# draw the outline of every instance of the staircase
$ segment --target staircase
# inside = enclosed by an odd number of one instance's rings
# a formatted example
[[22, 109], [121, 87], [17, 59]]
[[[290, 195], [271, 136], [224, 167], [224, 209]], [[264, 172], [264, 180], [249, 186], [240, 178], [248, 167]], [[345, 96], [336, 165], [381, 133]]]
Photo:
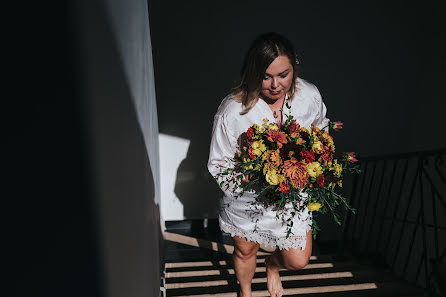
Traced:
[[[231, 259], [233, 249], [230, 238], [216, 230], [209, 232], [192, 232], [186, 229], [177, 229], [164, 233], [165, 239], [166, 262], [162, 289], [166, 297], [175, 296], [237, 296], [238, 287]], [[284, 289], [284, 296], [356, 296], [399, 296], [414, 297], [423, 296], [423, 289], [416, 287], [398, 279], [389, 271], [384, 268], [380, 268], [372, 263], [362, 262], [351, 257], [338, 258], [332, 254], [321, 253], [322, 249], [314, 242], [313, 253], [308, 264], [304, 269], [296, 271], [280, 271], [281, 278]], [[252, 285], [253, 296], [269, 296], [266, 285], [266, 277], [264, 259], [271, 251], [262, 248], [257, 257], [257, 266]], [[195, 238], [192, 233], [199, 234]]]

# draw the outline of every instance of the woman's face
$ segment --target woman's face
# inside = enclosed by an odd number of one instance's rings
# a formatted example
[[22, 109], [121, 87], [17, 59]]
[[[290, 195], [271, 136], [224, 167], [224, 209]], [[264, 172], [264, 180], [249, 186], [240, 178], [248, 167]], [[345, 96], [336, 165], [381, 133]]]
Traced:
[[284, 97], [289, 90], [293, 82], [293, 68], [287, 56], [280, 55], [272, 62], [266, 70], [264, 78], [262, 82], [261, 94], [263, 98], [268, 99], [275, 101]]

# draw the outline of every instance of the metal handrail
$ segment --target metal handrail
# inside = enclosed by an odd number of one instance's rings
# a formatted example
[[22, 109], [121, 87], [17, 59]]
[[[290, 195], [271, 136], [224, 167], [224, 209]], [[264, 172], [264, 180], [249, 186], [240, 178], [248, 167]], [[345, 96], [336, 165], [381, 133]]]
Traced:
[[[347, 242], [352, 245], [352, 252], [358, 257], [368, 257], [372, 255], [382, 258], [387, 266], [393, 270], [395, 274], [407, 281], [423, 287], [429, 292], [433, 291], [432, 284], [432, 277], [435, 272], [433, 265], [446, 255], [446, 243], [438, 239], [446, 238], [446, 148], [442, 149], [409, 153], [364, 157], [359, 160], [362, 172], [359, 176], [355, 176], [351, 186], [350, 205], [357, 209], [355, 216], [346, 210], [342, 228], [342, 238], [339, 243], [338, 255], [342, 256]], [[409, 218], [416, 205], [416, 219]], [[417, 252], [422, 256], [418, 259], [410, 256]], [[437, 215], [440, 209], [445, 215]], [[400, 255], [404, 255], [405, 260], [401, 261]], [[403, 217], [398, 216], [403, 209]], [[415, 278], [409, 276], [415, 272]], [[423, 271], [424, 280], [420, 277]], [[393, 211], [388, 214], [388, 209]], [[421, 245], [418, 244], [421, 239]]]

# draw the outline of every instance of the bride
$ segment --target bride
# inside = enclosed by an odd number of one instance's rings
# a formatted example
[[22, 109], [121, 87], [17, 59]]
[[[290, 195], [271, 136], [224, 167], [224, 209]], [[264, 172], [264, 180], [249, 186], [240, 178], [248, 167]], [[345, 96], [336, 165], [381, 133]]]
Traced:
[[[223, 99], [215, 115], [208, 164], [209, 171], [219, 183], [225, 180], [219, 173], [225, 165], [225, 160], [232, 158], [239, 150], [239, 136], [254, 124], [261, 124], [264, 117], [270, 122], [283, 123], [286, 119], [286, 115], [293, 115], [300, 127], [310, 128], [312, 124], [320, 128], [327, 126], [326, 108], [316, 87], [308, 81], [298, 77], [297, 68], [298, 63], [292, 43], [284, 37], [276, 33], [267, 33], [259, 36], [252, 43], [245, 58], [240, 80], [234, 91]], [[282, 296], [283, 290], [279, 274], [280, 269], [296, 270], [304, 268], [307, 264], [312, 253], [311, 214], [307, 208], [294, 216], [292, 235], [286, 238], [287, 225], [277, 218], [273, 208], [254, 204], [255, 196], [254, 192], [233, 192], [223, 187], [224, 196], [221, 200], [219, 223], [221, 230], [232, 235], [234, 243], [233, 259], [236, 275], [240, 285], [240, 296], [252, 296], [251, 284], [256, 268], [256, 255], [260, 244], [277, 247], [274, 253], [265, 259], [268, 291], [272, 297]], [[243, 182], [248, 182], [250, 177], [246, 176]]]

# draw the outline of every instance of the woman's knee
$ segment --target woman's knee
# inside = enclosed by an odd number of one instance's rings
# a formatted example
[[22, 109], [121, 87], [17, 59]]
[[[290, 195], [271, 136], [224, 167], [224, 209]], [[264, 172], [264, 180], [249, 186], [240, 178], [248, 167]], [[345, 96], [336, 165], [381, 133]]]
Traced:
[[248, 259], [252, 257], [256, 256], [259, 246], [258, 244], [253, 242], [247, 241], [244, 239], [240, 240], [234, 240], [234, 255], [242, 259]]
[[286, 269], [291, 270], [298, 270], [302, 269], [306, 267], [309, 261], [309, 258], [305, 257], [297, 257], [293, 258], [284, 260], [284, 265]]

